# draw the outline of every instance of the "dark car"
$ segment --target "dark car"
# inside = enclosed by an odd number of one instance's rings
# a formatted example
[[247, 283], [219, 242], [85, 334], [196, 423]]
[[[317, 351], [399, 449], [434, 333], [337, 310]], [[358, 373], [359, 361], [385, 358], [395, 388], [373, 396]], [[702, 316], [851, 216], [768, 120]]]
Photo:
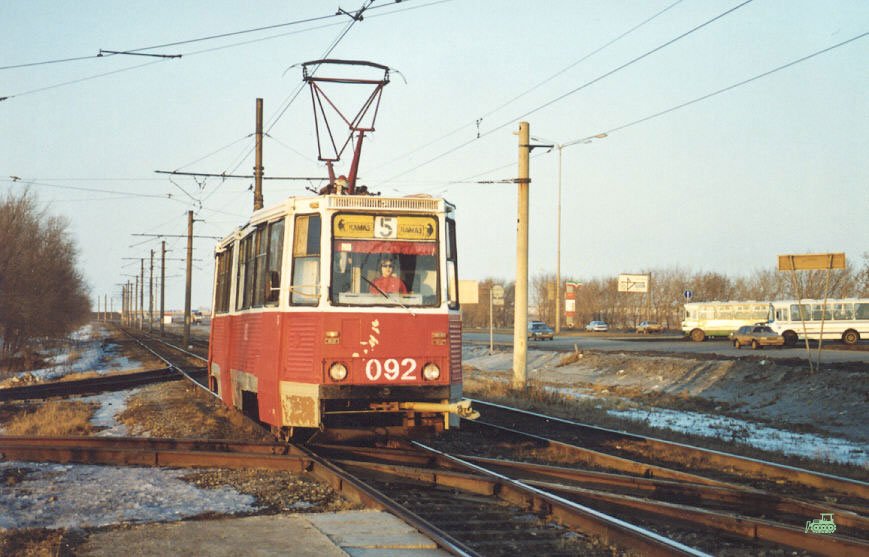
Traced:
[[649, 334], [652, 333], [661, 333], [664, 329], [663, 325], [655, 321], [643, 321], [636, 327], [637, 333]]
[[528, 333], [528, 338], [535, 340], [553, 340], [554, 336], [553, 329], [544, 323], [542, 322], [533, 322], [529, 324]]
[[764, 324], [751, 325], [743, 326], [736, 331], [730, 334], [730, 339], [734, 347], [738, 349], [742, 346], [750, 345], [754, 350], [767, 346], [784, 346], [784, 338], [776, 333], [768, 326]]

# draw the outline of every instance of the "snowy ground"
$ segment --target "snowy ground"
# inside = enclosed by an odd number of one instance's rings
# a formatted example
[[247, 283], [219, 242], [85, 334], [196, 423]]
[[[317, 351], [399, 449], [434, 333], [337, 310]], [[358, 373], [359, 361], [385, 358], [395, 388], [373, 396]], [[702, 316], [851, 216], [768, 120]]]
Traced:
[[[20, 372], [16, 375], [19, 379], [29, 375], [38, 381], [49, 380], [55, 380], [64, 375], [89, 371], [104, 374], [111, 372], [126, 371], [141, 367], [141, 363], [118, 354], [112, 353], [117, 349], [117, 345], [110, 344], [103, 346], [105, 332], [101, 327], [88, 324], [69, 336], [69, 349], [63, 347], [55, 349], [53, 354], [44, 359], [51, 365], [39, 369]], [[75, 361], [69, 361], [74, 351], [76, 355]]]
[[[206, 513], [226, 514], [247, 513], [255, 510], [253, 497], [226, 487], [203, 490], [181, 479], [190, 471], [144, 467], [121, 467], [14, 462], [0, 462], [0, 478], [7, 478], [0, 485], [0, 528], [49, 528], [94, 527], [125, 523], [138, 523], [179, 520]], [[76, 333], [82, 359], [68, 363], [63, 355], [54, 356], [52, 366], [31, 373], [43, 378], [53, 378], [69, 373], [87, 371], [123, 370], [139, 367], [139, 363], [115, 354], [116, 346], [102, 343], [105, 334], [101, 328], [88, 326]], [[121, 436], [128, 435], [126, 427], [115, 419], [115, 415], [123, 411], [127, 400], [136, 390], [95, 395], [73, 399], [100, 404], [91, 421], [96, 426], [104, 428], [98, 435]]]
[[[784, 425], [806, 423], [830, 424], [835, 420], [814, 417], [815, 408], [802, 397], [810, 396], [820, 400], [819, 391], [828, 391], [814, 378], [772, 367], [766, 362], [706, 362], [686, 361], [683, 365], [673, 358], [595, 354], [566, 365], [560, 365], [561, 354], [531, 350], [528, 355], [528, 383], [566, 399], [598, 400], [603, 409], [615, 405], [623, 408], [606, 410], [609, 415], [644, 423], [649, 426], [709, 437], [806, 458], [869, 467], [869, 447], [864, 441], [866, 433], [865, 408], [862, 397], [865, 392], [860, 383], [845, 383], [845, 387], [854, 392], [836, 394], [832, 399], [820, 401], [825, 410], [840, 420], [855, 413], [857, 422], [841, 430], [857, 432], [854, 438], [800, 432], [770, 426], [769, 422], [779, 422]], [[727, 392], [741, 401], [745, 412], [739, 417], [658, 407], [619, 395], [619, 388], [636, 390], [640, 395], [652, 392], [670, 392], [708, 398], [712, 404], [729, 399]], [[492, 372], [490, 380], [510, 382], [512, 352], [489, 353], [487, 348], [466, 346], [463, 355], [463, 365], [481, 373]], [[764, 393], [765, 400], [754, 401], [754, 390]], [[762, 370], [743, 370], [750, 365]], [[762, 419], [752, 420], [752, 412]], [[806, 382], [802, 389], [798, 381]]]

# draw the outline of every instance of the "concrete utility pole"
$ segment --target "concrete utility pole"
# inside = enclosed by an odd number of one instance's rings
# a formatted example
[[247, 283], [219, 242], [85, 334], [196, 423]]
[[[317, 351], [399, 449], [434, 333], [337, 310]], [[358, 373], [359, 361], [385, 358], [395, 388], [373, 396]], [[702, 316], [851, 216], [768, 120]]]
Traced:
[[557, 197], [557, 253], [556, 274], [555, 297], [555, 335], [561, 334], [561, 315], [562, 311], [561, 296], [561, 235], [562, 227], [561, 223], [562, 185], [562, 157], [563, 145], [557, 145], [558, 153], [558, 174]]
[[528, 281], [529, 196], [529, 178], [530, 140], [529, 123], [520, 121], [518, 136], [518, 205], [516, 261], [516, 277], [514, 299], [514, 340], [513, 369], [513, 388], [523, 390], [526, 386], [527, 339]]
[[263, 120], [263, 98], [256, 98], [256, 141], [254, 174], [255, 180], [253, 209], [255, 211], [263, 208], [264, 203], [262, 189], [263, 169], [262, 162], [263, 150], [262, 152]]
[[165, 253], [166, 255], [165, 239], [161, 243], [161, 270], [160, 293], [160, 336], [163, 337], [164, 333], [165, 297]]
[[133, 296], [134, 306], [134, 322], [133, 326], [137, 328], [139, 321], [139, 278], [138, 274], [135, 278], [135, 288]]
[[154, 284], [153, 280], [154, 262], [154, 252], [153, 248], [150, 252], [149, 286], [149, 324], [148, 328], [149, 332], [153, 329], [154, 307]]
[[187, 259], [186, 260], [186, 278], [185, 301], [184, 331], [183, 334], [183, 345], [187, 348], [190, 344], [191, 308], [192, 269], [192, 253], [193, 249], [192, 245], [193, 237], [193, 212], [191, 209], [188, 213]]
[[140, 297], [139, 303], [140, 317], [139, 326], [140, 330], [144, 330], [144, 319], [145, 315], [144, 308], [144, 258], [140, 258], [140, 279], [139, 283], [140, 287], [139, 291]]

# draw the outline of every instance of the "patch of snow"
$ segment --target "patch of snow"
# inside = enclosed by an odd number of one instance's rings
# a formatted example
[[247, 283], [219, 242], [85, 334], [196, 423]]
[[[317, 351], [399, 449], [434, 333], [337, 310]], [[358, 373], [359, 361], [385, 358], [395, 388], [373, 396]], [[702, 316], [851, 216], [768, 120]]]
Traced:
[[90, 396], [76, 398], [75, 400], [99, 405], [91, 418], [90, 423], [99, 428], [104, 428], [96, 434], [99, 436], [126, 436], [130, 434], [125, 424], [117, 422], [115, 416], [123, 411], [126, 407], [127, 398], [136, 395], [142, 387], [123, 391], [102, 393]]
[[205, 513], [232, 514], [256, 511], [255, 498], [226, 487], [204, 490], [182, 480], [190, 471], [174, 469], [10, 462], [0, 462], [0, 474], [14, 470], [23, 470], [25, 474], [21, 482], [4, 485], [0, 491], [0, 528], [46, 528], [99, 527], [122, 523], [139, 523], [155, 521], [175, 521]]
[[832, 437], [822, 437], [811, 434], [786, 431], [730, 417], [711, 415], [693, 412], [657, 408], [649, 410], [607, 410], [610, 415], [645, 423], [650, 426], [709, 437], [715, 437], [730, 442], [737, 442], [765, 450], [780, 452], [812, 459], [833, 461], [861, 466], [869, 466], [869, 457], [866, 446], [843, 439]]
[[104, 329], [96, 329], [91, 325], [87, 325], [69, 335], [69, 339], [77, 345], [78, 357], [74, 362], [69, 362], [71, 354], [67, 347], [57, 348], [58, 352], [45, 359], [51, 364], [49, 367], [17, 373], [18, 378], [29, 374], [38, 380], [53, 380], [68, 374], [92, 371], [102, 374], [112, 371], [125, 371], [141, 367], [141, 363], [123, 356], [114, 356], [111, 352], [118, 346], [114, 344], [104, 345], [103, 340], [106, 335]]

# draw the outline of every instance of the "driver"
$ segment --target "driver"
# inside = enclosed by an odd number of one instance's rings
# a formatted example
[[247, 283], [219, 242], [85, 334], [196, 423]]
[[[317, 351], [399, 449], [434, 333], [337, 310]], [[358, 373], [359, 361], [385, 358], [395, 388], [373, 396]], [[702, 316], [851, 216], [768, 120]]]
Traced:
[[374, 280], [369, 291], [374, 294], [378, 293], [378, 289], [384, 293], [397, 293], [405, 294], [408, 292], [406, 287], [402, 281], [397, 276], [393, 275], [394, 268], [394, 264], [392, 259], [388, 257], [383, 257], [380, 262], [380, 266], [381, 276]]

